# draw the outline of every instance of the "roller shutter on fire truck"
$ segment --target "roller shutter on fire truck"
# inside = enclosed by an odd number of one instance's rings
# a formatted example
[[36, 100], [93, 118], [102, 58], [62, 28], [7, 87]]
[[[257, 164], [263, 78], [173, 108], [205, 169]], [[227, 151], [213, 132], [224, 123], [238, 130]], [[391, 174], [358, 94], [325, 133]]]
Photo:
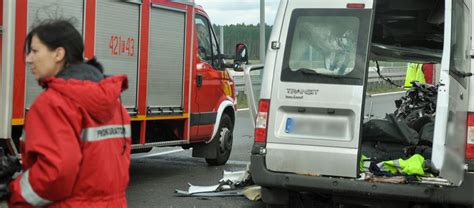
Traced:
[[139, 45], [140, 11], [140, 4], [125, 2], [114, 0], [98, 0], [96, 7], [96, 27], [95, 54], [99, 61], [103, 64], [106, 75], [125, 74], [128, 76], [129, 86], [128, 90], [123, 93], [121, 98], [124, 105], [127, 109], [135, 109], [137, 101], [137, 84]]
[[[27, 19], [28, 31], [35, 25], [46, 19], [54, 19], [61, 18], [70, 19], [78, 31], [82, 34], [83, 30], [84, 1], [78, 0], [28, 0], [28, 15]], [[33, 75], [31, 73], [29, 66], [27, 66], [26, 79], [26, 94], [25, 107], [29, 108], [37, 96], [42, 90], [41, 88], [35, 80]]]
[[150, 109], [152, 113], [169, 112], [182, 112], [183, 98], [183, 78], [184, 66], [185, 36], [185, 25], [186, 11], [173, 8], [173, 9], [156, 5], [153, 5], [151, 9], [150, 34], [150, 47], [149, 60], [147, 98], [147, 105]]

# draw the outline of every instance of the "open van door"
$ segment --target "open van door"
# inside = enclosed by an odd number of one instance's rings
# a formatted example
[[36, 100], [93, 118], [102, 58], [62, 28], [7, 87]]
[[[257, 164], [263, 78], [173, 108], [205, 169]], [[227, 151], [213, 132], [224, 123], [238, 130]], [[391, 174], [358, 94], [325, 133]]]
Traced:
[[470, 55], [469, 57], [471, 42], [470, 38], [471, 28], [471, 1], [463, 0], [445, 0], [445, 21], [444, 44], [440, 76], [440, 84], [438, 93], [433, 148], [432, 160], [435, 167], [440, 170], [440, 175], [451, 182], [456, 185], [461, 185], [464, 175], [467, 111], [469, 98], [468, 97], [469, 77], [465, 75], [470, 72]]
[[271, 96], [268, 123], [265, 162], [269, 170], [277, 172], [287, 172], [308, 175], [326, 175], [357, 178], [359, 154], [358, 150], [363, 116], [367, 64], [373, 18], [373, 0], [358, 1], [354, 3], [346, 0], [332, 0], [330, 1], [301, 1], [288, 4], [282, 21], [275, 24], [273, 30], [281, 31], [277, 40], [272, 33], [271, 46], [276, 52], [275, 63], [265, 63], [264, 78], [268, 75], [272, 76]]
[[243, 69], [244, 75], [244, 79], [246, 96], [248, 105], [250, 118], [252, 122], [254, 129], [256, 125], [255, 121], [257, 113], [258, 102], [260, 97], [261, 79], [262, 69], [263, 71], [263, 65], [248, 65], [250, 66], [245, 66]]

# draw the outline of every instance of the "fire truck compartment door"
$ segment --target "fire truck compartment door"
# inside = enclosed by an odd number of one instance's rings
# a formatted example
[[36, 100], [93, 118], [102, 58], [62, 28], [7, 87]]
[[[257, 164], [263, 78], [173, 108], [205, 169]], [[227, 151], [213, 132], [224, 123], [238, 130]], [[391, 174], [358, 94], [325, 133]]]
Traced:
[[[82, 34], [83, 32], [83, 23], [84, 5], [84, 1], [80, 0], [64, 0], [60, 1], [56, 0], [29, 0], [28, 3], [28, 9], [27, 7], [28, 14], [27, 18], [28, 32], [33, 25], [39, 24], [42, 20], [54, 18], [72, 18], [72, 22], [78, 31]], [[42, 89], [38, 84], [34, 77], [31, 73], [29, 65], [26, 70], [26, 94], [25, 107], [29, 108]]]
[[150, 47], [148, 75], [147, 106], [154, 107], [182, 107], [183, 99], [183, 86], [185, 39], [186, 30], [185, 29], [185, 23], [186, 15], [185, 11], [167, 9], [163, 7], [153, 6], [151, 10], [150, 33]]
[[103, 65], [105, 74], [109, 75], [124, 74], [128, 76], [129, 88], [122, 95], [122, 102], [126, 108], [136, 108], [137, 90], [139, 44], [140, 12], [140, 5], [123, 1], [111, 0], [101, 0], [97, 1], [96, 16], [96, 28], [95, 53], [99, 60]]

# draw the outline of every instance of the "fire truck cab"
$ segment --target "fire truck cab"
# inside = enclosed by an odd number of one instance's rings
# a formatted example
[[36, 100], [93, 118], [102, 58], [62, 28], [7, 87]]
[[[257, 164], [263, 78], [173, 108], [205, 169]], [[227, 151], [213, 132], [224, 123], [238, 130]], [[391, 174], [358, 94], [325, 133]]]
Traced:
[[122, 101], [132, 119], [132, 152], [147, 152], [153, 147], [172, 146], [193, 147], [193, 157], [204, 157], [209, 165], [223, 165], [228, 160], [232, 147], [232, 138], [237, 102], [235, 96], [234, 84], [225, 67], [217, 39], [208, 16], [203, 9], [192, 2], [181, 0], [44, 0], [40, 1], [26, 0], [9, 1], [2, 0], [0, 4], [3, 14], [1, 40], [2, 52], [1, 56], [2, 62], [0, 85], [0, 135], [6, 148], [14, 152], [23, 127], [28, 110], [35, 98], [42, 90], [35, 81], [24, 61], [24, 40], [29, 29], [43, 20], [53, 18], [70, 19], [83, 36], [85, 44], [85, 59], [95, 57], [103, 64], [106, 75], [127, 74], [130, 88], [122, 94]]

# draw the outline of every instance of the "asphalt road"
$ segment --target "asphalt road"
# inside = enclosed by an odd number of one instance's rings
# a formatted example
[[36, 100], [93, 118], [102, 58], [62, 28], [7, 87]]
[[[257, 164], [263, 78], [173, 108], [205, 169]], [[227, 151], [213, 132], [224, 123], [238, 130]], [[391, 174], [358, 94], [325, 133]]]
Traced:
[[192, 150], [183, 150], [180, 148], [163, 148], [155, 149], [146, 155], [133, 155], [131, 164], [130, 173], [131, 178], [129, 187], [127, 192], [127, 196], [129, 207], [144, 208], [150, 207], [167, 208], [222, 208], [259, 208], [265, 206], [260, 202], [256, 202], [250, 201], [241, 196], [225, 197], [179, 197], [174, 193], [175, 189], [188, 190], [188, 183], [205, 186], [218, 184], [218, 180], [222, 178], [224, 170], [232, 171], [245, 170], [250, 158], [250, 150], [253, 140], [253, 132], [248, 111], [238, 111], [234, 133], [234, 138], [233, 149], [228, 163], [224, 166], [214, 167], [208, 166], [204, 159], [196, 158], [191, 158]]
[[365, 105], [364, 115], [366, 116], [371, 115], [373, 119], [374, 118], [385, 118], [385, 114], [389, 112], [392, 113], [396, 110], [395, 102], [394, 101], [401, 98], [404, 94], [404, 90], [403, 92], [396, 92], [384, 94], [372, 95], [367, 97]]
[[[234, 140], [233, 149], [229, 161], [225, 166], [215, 167], [211, 167], [207, 165], [204, 159], [196, 158], [191, 157], [192, 150], [182, 150], [180, 147], [176, 148], [158, 148], [147, 154], [133, 155], [130, 170], [131, 181], [127, 192], [127, 196], [129, 207], [145, 208], [149, 207], [168, 208], [202, 208], [256, 208], [265, 207], [263, 203], [250, 201], [243, 197], [179, 197], [174, 193], [175, 189], [188, 190], [188, 183], [195, 185], [216, 185], [223, 175], [223, 170], [235, 171], [238, 170], [245, 170], [250, 158], [250, 151], [253, 140], [253, 130], [248, 111], [238, 111], [234, 133]], [[400, 98], [401, 94], [393, 94], [382, 96], [375, 96], [367, 99], [365, 113], [369, 112], [370, 106], [372, 102], [372, 113], [374, 117], [383, 117], [385, 113], [395, 110], [393, 100]]]

